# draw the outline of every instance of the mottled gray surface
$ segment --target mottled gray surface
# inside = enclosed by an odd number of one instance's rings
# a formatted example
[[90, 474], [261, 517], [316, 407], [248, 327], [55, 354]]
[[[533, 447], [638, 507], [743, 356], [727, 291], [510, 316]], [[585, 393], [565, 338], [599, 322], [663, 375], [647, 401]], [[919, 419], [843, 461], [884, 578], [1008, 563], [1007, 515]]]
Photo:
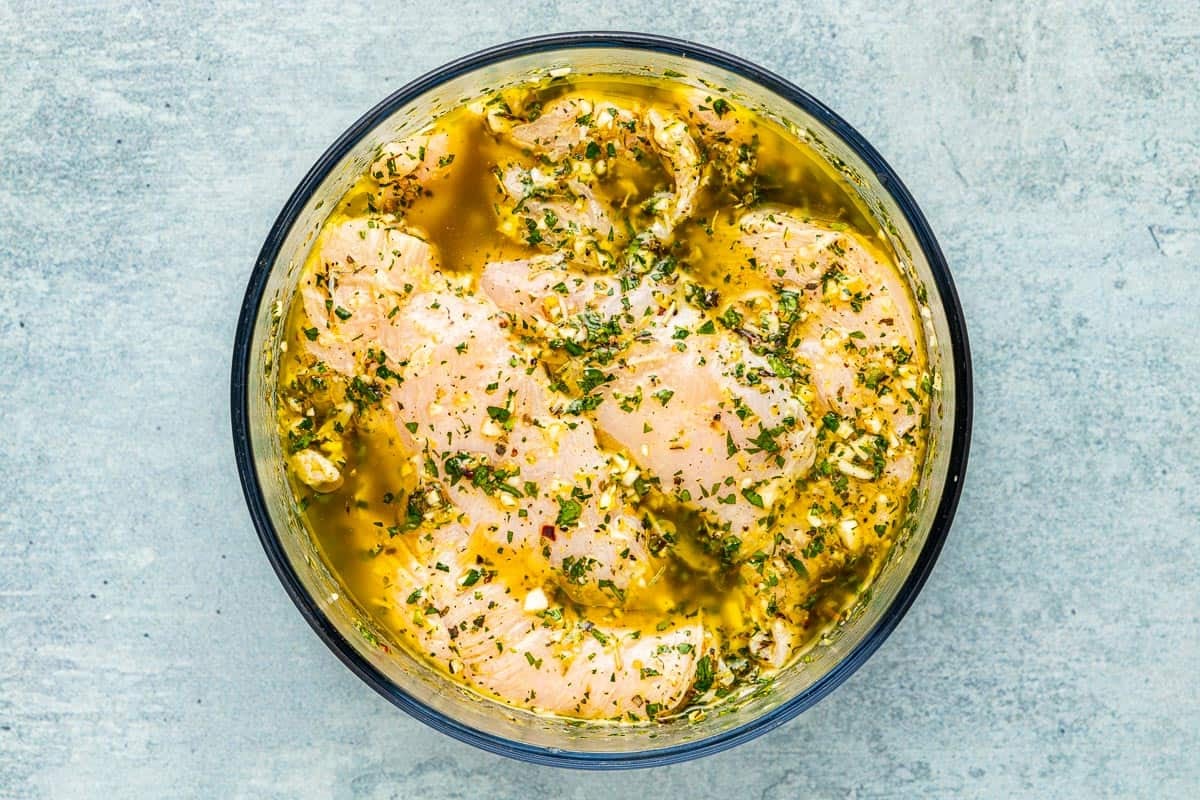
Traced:
[[[1198, 401], [1200, 302], [1200, 5], [1180, 0], [1045, 10], [1042, 3], [833, 2], [748, 7], [745, 3], [496, 3], [487, 11], [390, 3], [365, 12], [349, 2], [300, 4], [271, 17], [254, 4], [206, 4], [183, 10], [155, 5], [0, 3], [0, 461], [8, 489], [0, 503], [0, 795], [15, 797], [586, 797], [1195, 796], [1200, 791]], [[973, 336], [978, 408], [972, 463], [956, 526], [928, 587], [882, 651], [834, 695], [778, 732], [719, 757], [649, 773], [592, 776], [530, 767], [480, 753], [420, 726], [361, 685], [309, 631], [270, 572], [241, 501], [228, 435], [227, 372], [236, 312], [252, 262], [274, 216], [308, 165], [361, 112], [408, 79], [461, 53], [525, 34], [588, 26], [656, 30], [723, 46], [779, 72], [828, 102], [879, 147], [924, 207], [953, 267]]]

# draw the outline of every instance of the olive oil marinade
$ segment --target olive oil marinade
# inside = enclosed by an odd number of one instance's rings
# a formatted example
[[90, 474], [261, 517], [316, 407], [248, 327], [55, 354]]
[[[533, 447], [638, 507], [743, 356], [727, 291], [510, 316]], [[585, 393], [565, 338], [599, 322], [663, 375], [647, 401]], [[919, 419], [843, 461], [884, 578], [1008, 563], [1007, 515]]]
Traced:
[[[672, 81], [598, 76], [489, 93], [436, 119], [422, 135], [388, 147], [337, 205], [314, 246], [290, 314], [280, 382], [280, 431], [298, 502], [322, 553], [356, 602], [391, 639], [478, 691], [518, 706], [569, 716], [639, 722], [697, 713], [753, 690], [798, 658], [866, 589], [895, 538], [924, 457], [930, 381], [913, 299], [874, 224], [845, 182], [802, 141], [722, 94]], [[399, 340], [394, 332], [424, 315], [446, 320]], [[710, 370], [711, 380], [689, 384], [692, 370]], [[480, 365], [503, 349], [492, 376]]]

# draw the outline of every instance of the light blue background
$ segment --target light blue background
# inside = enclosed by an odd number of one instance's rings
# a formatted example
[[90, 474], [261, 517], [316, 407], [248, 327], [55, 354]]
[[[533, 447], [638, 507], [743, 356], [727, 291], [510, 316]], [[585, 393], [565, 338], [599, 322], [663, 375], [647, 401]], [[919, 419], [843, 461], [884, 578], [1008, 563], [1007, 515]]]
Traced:
[[[0, 795], [15, 797], [338, 797], [400, 798], [849, 797], [1195, 797], [1200, 790], [1198, 405], [1200, 302], [1200, 6], [1192, 2], [1102, 4], [863, 2], [548, 3], [298, 4], [270, 14], [255, 4], [0, 3], [0, 592]], [[231, 456], [226, 389], [235, 316], [254, 257], [278, 209], [308, 166], [358, 114], [411, 78], [465, 52], [527, 34], [577, 28], [644, 28], [718, 45], [774, 69], [830, 104], [881, 150], [924, 208], [953, 268], [971, 330], [976, 367], [977, 431], [958, 520], [926, 590], [882, 651], [830, 698], [774, 734], [720, 756], [647, 774], [589, 775], [529, 767], [478, 752], [418, 725], [361, 685], [308, 630], [272, 574], [245, 512]]]

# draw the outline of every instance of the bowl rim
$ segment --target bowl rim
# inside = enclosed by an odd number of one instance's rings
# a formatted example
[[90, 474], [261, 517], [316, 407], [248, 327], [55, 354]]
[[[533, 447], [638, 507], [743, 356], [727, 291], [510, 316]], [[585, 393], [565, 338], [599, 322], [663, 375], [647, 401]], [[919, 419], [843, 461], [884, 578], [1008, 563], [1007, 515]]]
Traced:
[[[972, 371], [966, 325], [946, 260], [925, 218], [906, 187], [880, 154], [849, 124], [813, 96], [779, 76], [748, 61], [709, 46], [661, 35], [619, 31], [585, 31], [539, 35], [489, 47], [452, 61], [404, 85], [368, 111], [335, 140], [302, 179], [275, 220], [256, 261], [248, 283], [236, 329], [231, 376], [231, 419], [235, 459], [250, 515], [268, 559], [289, 597], [325, 645], [358, 677], [387, 700], [431, 728], [492, 753], [542, 765], [588, 769], [638, 768], [671, 764], [720, 752], [769, 732], [816, 704], [855, 672], [881, 645], [906, 613], [928, 577], [947, 536], [961, 492], [967, 462], [973, 411]], [[730, 71], [796, 104], [836, 134], [874, 172], [911, 227], [929, 265], [948, 326], [954, 374], [955, 409], [946, 483], [927, 539], [905, 581], [874, 627], [827, 673], [803, 691], [768, 712], [737, 727], [703, 739], [662, 748], [625, 752], [585, 752], [538, 746], [480, 731], [437, 712], [397, 685], [362, 656], [309, 596], [287, 557], [269, 515], [256, 470], [250, 434], [248, 389], [254, 327], [265, 289], [279, 251], [306, 204], [327, 175], [359, 141], [398, 108], [465, 72], [518, 57], [551, 51], [593, 48], [617, 48], [659, 52], [699, 61]]]

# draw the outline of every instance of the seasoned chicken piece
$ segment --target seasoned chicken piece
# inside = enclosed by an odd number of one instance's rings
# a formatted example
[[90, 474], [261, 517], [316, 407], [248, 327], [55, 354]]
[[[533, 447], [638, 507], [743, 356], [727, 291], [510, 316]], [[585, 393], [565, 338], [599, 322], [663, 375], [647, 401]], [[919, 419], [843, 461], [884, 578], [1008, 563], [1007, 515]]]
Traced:
[[425, 652], [475, 688], [532, 709], [592, 719], [608, 718], [647, 719], [679, 707], [692, 685], [704, 638], [700, 623], [684, 619], [661, 629], [610, 622], [593, 623], [549, 602], [543, 589], [530, 580], [512, 586], [498, 578], [505, 565], [496, 564], [472, 550], [469, 531], [452, 523], [407, 534], [415, 555], [402, 566], [398, 584], [407, 588], [396, 600], [400, 627], [424, 648]]
[[[743, 542], [747, 557], [769, 538], [769, 518], [774, 508], [789, 499], [795, 479], [811, 467], [814, 454], [812, 426], [802, 405], [766, 362], [703, 312], [678, 300], [671, 281], [656, 282], [651, 276], [591, 276], [568, 268], [561, 262], [543, 260], [489, 263], [482, 272], [481, 287], [496, 304], [517, 317], [518, 329], [554, 342], [573, 342], [583, 367], [570, 372], [581, 395], [573, 407], [591, 411], [599, 432], [615, 441], [669, 495], [704, 514], [715, 533], [733, 535]], [[588, 360], [592, 329], [602, 329], [622, 342], [615, 356]]]
[[449, 138], [447, 134], [430, 132], [385, 144], [381, 147], [377, 156], [368, 169], [368, 173], [381, 187], [374, 194], [374, 208], [389, 212], [408, 207], [434, 184], [436, 179], [444, 179], [448, 174], [448, 166], [454, 162], [454, 155], [449, 152]]
[[380, 184], [395, 183], [410, 180], [418, 184], [423, 184], [433, 177], [439, 165], [447, 157], [449, 138], [444, 132], [411, 136], [406, 139], [388, 143], [382, 146], [378, 156], [367, 171]]
[[[831, 230], [781, 210], [760, 209], [741, 216], [737, 226], [740, 244], [780, 288], [798, 293], [803, 313], [789, 335], [796, 355], [811, 366], [812, 382], [821, 405], [843, 416], [853, 417], [859, 408], [879, 405], [887, 411], [886, 425], [895, 436], [902, 436], [920, 422], [919, 404], [911, 402], [907, 390], [916, 388], [920, 376], [906, 364], [919, 345], [915, 306], [897, 269], [881, 262], [849, 232]], [[892, 382], [892, 375], [900, 375], [900, 385], [880, 387]]]
[[683, 100], [686, 115], [689, 121], [696, 129], [701, 141], [725, 138], [726, 139], [748, 140], [749, 136], [740, 133], [740, 129], [748, 127], [752, 117], [743, 109], [732, 104], [722, 93], [696, 88], [684, 93]]
[[[323, 269], [304, 276], [300, 289], [305, 311], [313, 327], [306, 330], [310, 351], [338, 372], [353, 375], [368, 346], [388, 329], [393, 306], [386, 306], [379, 298], [404, 295], [429, 282], [438, 268], [436, 255], [428, 243], [405, 229], [393, 218], [368, 219], [354, 218], [327, 229], [316, 244]], [[330, 331], [331, 320], [341, 334], [336, 336]]]
[[522, 224], [505, 226], [507, 234], [552, 252], [566, 248], [581, 256], [588, 252], [604, 257], [618, 251], [629, 236], [622, 226], [615, 226], [603, 207], [623, 207], [629, 200], [630, 191], [607, 186], [606, 181], [623, 163], [639, 164], [651, 152], [657, 154], [672, 185], [671, 190], [657, 193], [641, 204], [650, 217], [648, 229], [639, 233], [660, 242], [668, 241], [677, 225], [691, 215], [701, 183], [701, 155], [684, 120], [656, 109], [634, 111], [577, 97], [568, 97], [555, 102], [533, 121], [510, 128], [508, 138], [542, 158], [545, 164], [527, 170], [511, 164], [501, 173], [501, 187], [513, 204], [511, 212]]
[[433, 459], [450, 500], [493, 545], [542, 552], [560, 584], [582, 603], [617, 605], [653, 581], [658, 568], [647, 547], [649, 524], [630, 504], [630, 493], [597, 443], [590, 424], [568, 424], [552, 413], [553, 396], [531, 356], [516, 349], [500, 325], [508, 320], [486, 299], [432, 292], [413, 296], [384, 341], [389, 360], [404, 376], [388, 393], [399, 434], [410, 450]]
[[700, 154], [686, 124], [677, 117], [662, 114], [656, 110], [652, 109], [646, 114], [655, 147], [663, 161], [668, 166], [674, 182], [673, 192], [653, 199], [657, 216], [649, 232], [659, 241], [664, 242], [669, 240], [676, 226], [692, 214], [701, 183]]
[[[559, 583], [581, 603], [617, 605], [653, 581], [657, 569], [646, 545], [652, 524], [631, 507], [629, 494], [586, 422], [568, 425], [551, 414], [552, 395], [530, 354], [519, 351], [504, 331], [509, 319], [486, 299], [458, 295], [435, 271], [433, 252], [420, 239], [385, 225], [351, 221], [335, 228], [319, 245], [325, 271], [310, 277], [304, 292], [306, 308], [314, 325], [308, 349], [333, 369], [351, 378], [347, 395], [362, 407], [378, 407], [392, 419], [399, 441], [415, 459], [427, 485], [437, 485], [434, 500], [446, 499], [465, 514], [471, 529], [481, 531], [494, 546], [540, 552]], [[332, 482], [307, 456], [304, 464], [317, 482]]]
[[818, 588], [830, 557], [829, 553], [806, 557], [802, 545], [809, 538], [791, 526], [781, 528], [782, 541], [756, 559], [745, 561], [739, 568], [742, 590], [743, 619], [748, 623], [742, 634], [749, 634], [745, 642], [749, 655], [763, 665], [775, 669], [781, 668], [791, 659], [796, 647], [805, 642], [796, 632], [806, 629], [812, 615], [812, 606], [808, 601], [813, 591]]
[[618, 233], [609, 214], [597, 200], [591, 187], [578, 179], [558, 177], [538, 167], [527, 169], [511, 164], [501, 175], [501, 189], [513, 204], [501, 224], [503, 230], [514, 239], [552, 251], [565, 250], [580, 257], [594, 255], [602, 259], [625, 240], [624, 232]]
[[612, 367], [600, 369], [606, 379], [595, 391], [602, 400], [593, 412], [597, 429], [618, 442], [640, 466], [657, 479], [662, 490], [704, 514], [712, 530], [742, 540], [743, 558], [769, 543], [772, 512], [791, 499], [795, 480], [807, 473], [814, 460], [814, 431], [803, 405], [766, 362], [691, 306], [678, 306], [632, 342]]
[[669, 307], [674, 299], [674, 284], [661, 284], [651, 278], [637, 281], [637, 285], [624, 290], [620, 276], [610, 274], [589, 274], [581, 271], [559, 254], [554, 254], [507, 262], [493, 262], [485, 265], [480, 278], [480, 288], [498, 307], [515, 315], [519, 326], [532, 326], [548, 338], [567, 334], [568, 338], [586, 338], [586, 326], [579, 324], [583, 315], [590, 314], [606, 318], [620, 317], [626, 324]]
[[757, 168], [758, 139], [756, 132], [757, 122], [747, 110], [729, 100], [719, 92], [695, 89], [685, 95], [685, 115], [689, 124], [696, 132], [696, 142], [703, 154], [701, 160], [705, 163], [709, 179], [725, 188], [739, 201], [750, 188], [749, 183]]
[[534, 121], [514, 126], [508, 131], [511, 140], [531, 151], [543, 154], [552, 161], [558, 161], [578, 149], [586, 149], [587, 142], [593, 142], [607, 154], [607, 144], [611, 142], [615, 149], [631, 150], [647, 143], [639, 130], [640, 121], [634, 113], [607, 102], [596, 104], [587, 99], [576, 97], [562, 98], [547, 108]]

